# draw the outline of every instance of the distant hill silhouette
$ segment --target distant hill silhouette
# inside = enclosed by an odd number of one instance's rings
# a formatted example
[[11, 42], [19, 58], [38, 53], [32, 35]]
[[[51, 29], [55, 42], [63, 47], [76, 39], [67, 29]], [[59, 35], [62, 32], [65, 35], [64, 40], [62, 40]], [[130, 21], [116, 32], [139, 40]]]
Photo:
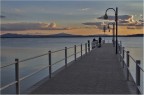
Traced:
[[22, 34], [18, 34], [9, 33], [1, 35], [1, 38], [35, 38], [48, 37], [79, 37], [83, 35], [75, 35], [63, 33], [56, 34], [48, 35], [32, 35]]
[[[49, 35], [32, 35], [20, 34], [16, 34], [9, 33], [1, 35], [1, 38], [43, 38], [56, 37], [96, 37], [103, 36], [108, 37], [112, 37], [112, 35], [85, 35], [87, 36], [81, 35], [76, 35], [64, 33], [55, 34]], [[119, 37], [143, 37], [144, 35], [144, 34], [135, 34], [131, 35], [119, 35]]]

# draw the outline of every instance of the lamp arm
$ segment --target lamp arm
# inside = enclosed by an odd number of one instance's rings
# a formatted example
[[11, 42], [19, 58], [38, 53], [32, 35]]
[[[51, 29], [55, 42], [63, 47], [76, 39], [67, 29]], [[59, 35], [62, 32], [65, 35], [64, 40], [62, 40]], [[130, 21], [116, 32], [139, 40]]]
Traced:
[[113, 8], [108, 8], [105, 13], [106, 14], [108, 13], [106, 12], [110, 9], [114, 10], [114, 11], [116, 15], [116, 10]]

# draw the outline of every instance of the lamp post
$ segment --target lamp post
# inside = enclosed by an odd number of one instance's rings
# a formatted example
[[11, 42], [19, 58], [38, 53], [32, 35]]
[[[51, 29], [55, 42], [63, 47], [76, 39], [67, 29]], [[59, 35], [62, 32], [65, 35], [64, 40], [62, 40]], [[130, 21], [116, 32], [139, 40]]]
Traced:
[[118, 36], [117, 38], [118, 34], [118, 8], [116, 6], [116, 9], [112, 8], [108, 8], [105, 13], [104, 18], [104, 19], [108, 19], [107, 11], [110, 9], [114, 10], [115, 14], [115, 18], [116, 26], [116, 55], [118, 52]]
[[113, 34], [112, 38], [113, 46], [115, 46], [115, 36], [114, 38], [115, 32], [115, 23], [108, 23], [108, 27], [108, 28], [110, 32], [110, 26], [109, 25], [112, 24], [113, 26]]

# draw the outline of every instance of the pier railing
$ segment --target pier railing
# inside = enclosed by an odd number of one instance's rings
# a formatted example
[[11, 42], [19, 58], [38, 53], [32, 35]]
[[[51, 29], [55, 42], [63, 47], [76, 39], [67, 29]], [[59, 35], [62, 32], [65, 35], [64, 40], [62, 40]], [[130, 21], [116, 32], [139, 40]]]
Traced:
[[[56, 64], [61, 63], [59, 62], [63, 62], [65, 63], [65, 67], [67, 67], [68, 63], [72, 62], [70, 61], [76, 61], [77, 59], [78, 58], [79, 58], [91, 51], [91, 47], [90, 43], [91, 44], [89, 40], [88, 41], [88, 42], [84, 44], [76, 45], [75, 45], [71, 47], [66, 47], [63, 49], [58, 50], [54, 51], [48, 51], [47, 53], [36, 56], [29, 58], [21, 60], [20, 61], [17, 57], [15, 60], [15, 62], [10, 64], [6, 65], [0, 67], [1, 70], [13, 65], [14, 65], [15, 73], [15, 81], [14, 81], [3, 86], [1, 86], [0, 90], [1, 92], [11, 86], [15, 85], [15, 92], [16, 94], [20, 94], [21, 93], [21, 89], [20, 82], [26, 79], [35, 75], [41, 71], [45, 69], [48, 69], [49, 72], [48, 73], [50, 79], [52, 76], [52, 67]], [[20, 76], [20, 66], [18, 66], [24, 62], [26, 62], [39, 58], [45, 56], [47, 56], [48, 62], [47, 66], [44, 66], [33, 72], [25, 76], [21, 77]], [[64, 58], [57, 60], [53, 62], [52, 61], [54, 53], [56, 56], [58, 52], [64, 52]], [[69, 62], [68, 61], [69, 57], [70, 58]], [[69, 51], [70, 49], [70, 53], [68, 53]], [[58, 67], [57, 69], [59, 69]]]
[[[135, 86], [136, 86], [137, 92], [138, 94], [142, 93], [144, 92], [142, 92], [144, 88], [143, 87], [144, 78], [143, 80], [144, 69], [141, 67], [141, 62], [140, 60], [136, 60], [130, 55], [130, 51], [126, 51], [125, 47], [122, 47], [122, 44], [120, 40], [118, 47], [119, 55], [120, 64], [121, 62], [122, 64], [123, 69], [126, 69], [126, 80], [129, 81], [130, 81], [130, 76], [134, 82]], [[131, 68], [134, 67], [133, 69]], [[132, 64], [133, 63], [135, 64]]]

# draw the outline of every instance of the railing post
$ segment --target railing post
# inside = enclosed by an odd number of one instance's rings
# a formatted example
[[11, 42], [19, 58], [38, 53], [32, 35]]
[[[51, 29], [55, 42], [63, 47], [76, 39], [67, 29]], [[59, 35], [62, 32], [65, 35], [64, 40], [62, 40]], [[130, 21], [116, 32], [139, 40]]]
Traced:
[[82, 43], [81, 45], [81, 58], [82, 56]]
[[65, 67], [67, 67], [67, 47], [65, 47]]
[[122, 42], [120, 40], [120, 55], [122, 52]]
[[87, 55], [87, 43], [85, 43], [85, 52]]
[[74, 45], [74, 56], [76, 62], [76, 45]]
[[51, 51], [47, 52], [49, 53], [49, 78], [51, 78], [51, 72], [52, 74], [51, 68], [52, 64], [51, 66]]
[[123, 48], [121, 44], [121, 55], [123, 51], [122, 52]]
[[15, 63], [16, 61], [15, 66], [15, 78], [17, 82], [16, 85], [16, 94], [20, 94], [20, 87], [19, 74], [19, 59], [15, 59]]
[[122, 57], [123, 61], [122, 59], [123, 67], [124, 69], [124, 62], [125, 52], [125, 48], [123, 46], [123, 48], [122, 51], [123, 49]]
[[120, 53], [120, 44], [118, 42], [118, 53]]
[[125, 54], [125, 47], [123, 47], [123, 54], [122, 52], [123, 55], [122, 56], [124, 60]]
[[129, 51], [127, 51], [127, 80], [129, 80], [129, 68], [128, 70], [129, 66]]
[[105, 44], [105, 38], [103, 41], [103, 44]]
[[90, 40], [88, 40], [88, 52], [90, 52]]
[[[140, 66], [140, 60], [136, 60], [136, 85], [139, 86], [140, 86], [140, 69], [139, 64]], [[137, 92], [140, 93], [139, 89], [137, 89]]]
[[140, 85], [140, 69], [139, 64], [140, 66], [140, 60], [136, 60], [136, 81], [137, 85]]

